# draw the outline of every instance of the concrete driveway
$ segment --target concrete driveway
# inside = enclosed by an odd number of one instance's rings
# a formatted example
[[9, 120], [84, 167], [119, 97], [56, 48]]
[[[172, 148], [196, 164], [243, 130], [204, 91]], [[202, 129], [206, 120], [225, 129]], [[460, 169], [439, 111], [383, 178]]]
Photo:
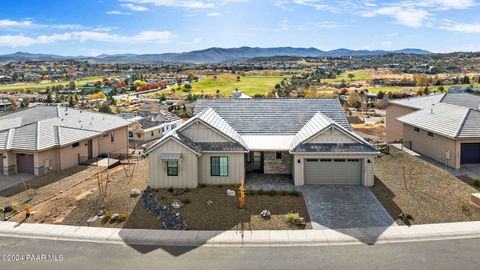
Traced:
[[302, 190], [308, 211], [312, 224], [313, 229], [323, 229], [327, 228], [334, 229], [377, 227], [396, 225], [392, 218], [373, 194], [367, 187], [357, 186], [323, 185], [305, 185]]

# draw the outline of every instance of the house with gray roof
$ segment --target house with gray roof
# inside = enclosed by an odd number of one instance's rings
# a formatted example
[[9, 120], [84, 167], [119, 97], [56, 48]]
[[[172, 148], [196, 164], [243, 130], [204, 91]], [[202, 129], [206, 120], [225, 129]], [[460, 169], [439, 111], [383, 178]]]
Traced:
[[132, 144], [137, 145], [142, 145], [144, 144], [160, 138], [180, 125], [184, 122], [181, 118], [174, 114], [164, 110], [157, 113], [142, 113], [139, 115], [128, 119], [131, 123], [129, 126], [129, 140]]
[[445, 94], [432, 95], [391, 101], [386, 110], [386, 133], [388, 142], [399, 141], [414, 151], [433, 159], [452, 168], [459, 169], [465, 164], [480, 163], [480, 96], [466, 93], [443, 93]]
[[372, 186], [374, 182], [373, 171], [374, 158], [379, 152], [359, 136], [353, 132], [347, 121], [342, 107], [338, 99], [210, 99], [198, 100], [193, 117], [156, 142], [144, 152], [149, 158], [150, 173], [149, 184], [153, 188], [186, 187], [194, 188], [201, 184], [211, 185], [230, 184], [239, 184], [246, 174], [289, 175], [297, 186], [308, 184], [344, 184]]
[[88, 160], [104, 153], [109, 154], [124, 155], [128, 154], [128, 128], [129, 122], [119, 117], [113, 115], [79, 110], [57, 106], [37, 106], [8, 114], [0, 117], [0, 173], [4, 175], [11, 175], [19, 173], [30, 174], [38, 176], [65, 169], [78, 165], [80, 161]]

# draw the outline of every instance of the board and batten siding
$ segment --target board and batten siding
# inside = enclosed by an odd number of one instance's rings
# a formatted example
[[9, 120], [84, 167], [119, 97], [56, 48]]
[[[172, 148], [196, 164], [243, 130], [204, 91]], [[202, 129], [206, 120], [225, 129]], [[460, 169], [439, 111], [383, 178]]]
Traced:
[[[375, 155], [355, 154], [299, 154], [295, 154], [293, 160], [293, 166], [292, 170], [293, 172], [294, 184], [297, 186], [304, 186], [304, 169], [305, 159], [309, 158], [316, 159], [361, 159], [362, 165], [362, 185], [370, 187], [374, 185], [374, 170], [373, 172], [374, 164], [374, 159]], [[300, 159], [300, 163], [298, 162]]]
[[334, 128], [330, 128], [332, 129], [327, 130], [324, 132], [313, 137], [312, 139], [308, 140], [308, 143], [355, 143], [355, 141], [340, 131]]
[[[170, 139], [149, 154], [149, 185], [153, 188], [168, 188], [172, 187], [177, 188], [196, 188], [198, 185], [198, 166], [197, 155], [187, 148], [172, 139]], [[162, 152], [182, 153], [182, 159], [179, 163], [179, 167], [178, 176], [168, 176], [160, 158]]]
[[212, 129], [204, 124], [199, 122], [197, 122], [192, 124], [192, 125], [181, 131], [181, 134], [187, 137], [191, 140], [195, 142], [229, 142], [229, 140]]
[[[199, 184], [214, 185], [220, 185], [224, 184], [227, 185], [240, 184], [242, 178], [245, 177], [245, 158], [244, 153], [203, 153], [199, 158], [199, 168], [198, 166], [199, 174]], [[228, 156], [228, 176], [211, 176], [211, 156]]]

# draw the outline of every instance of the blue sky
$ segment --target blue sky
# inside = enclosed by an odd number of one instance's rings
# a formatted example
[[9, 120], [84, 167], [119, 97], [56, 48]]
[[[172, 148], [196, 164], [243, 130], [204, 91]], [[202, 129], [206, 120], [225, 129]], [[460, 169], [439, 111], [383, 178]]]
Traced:
[[100, 54], [180, 52], [214, 47], [234, 47], [247, 46], [270, 47], [288, 46], [301, 47], [314, 47], [324, 50], [340, 48], [361, 49], [386, 49], [419, 48], [437, 52], [466, 51], [480, 51], [480, 0], [410, 0], [402, 1], [356, 0], [208, 0], [0, 0], [0, 54], [20, 51], [66, 55], [84, 55], [91, 56]]

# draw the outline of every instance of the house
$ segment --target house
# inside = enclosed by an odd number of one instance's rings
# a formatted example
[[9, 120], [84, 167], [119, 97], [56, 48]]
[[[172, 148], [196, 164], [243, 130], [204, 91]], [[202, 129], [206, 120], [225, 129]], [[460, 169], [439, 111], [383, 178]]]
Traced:
[[406, 146], [419, 153], [452, 168], [459, 169], [465, 164], [480, 163], [480, 96], [469, 94], [457, 94], [445, 93], [441, 94], [391, 101], [386, 108], [386, 128], [387, 142], [402, 141]]
[[78, 165], [80, 161], [92, 159], [103, 153], [121, 155], [128, 155], [128, 128], [129, 122], [119, 117], [108, 114], [97, 113], [55, 106], [37, 106], [5, 115], [0, 118], [0, 173], [4, 175], [11, 175], [19, 173], [24, 173], [39, 176], [55, 171], [60, 171]]
[[131, 123], [129, 127], [129, 140], [137, 145], [143, 144], [153, 140], [161, 138], [165, 134], [171, 131], [182, 124], [183, 122], [181, 118], [167, 111], [161, 111], [157, 114], [153, 113], [151, 114], [143, 114], [143, 116], [137, 116], [130, 119]]
[[232, 93], [232, 98], [241, 99], [247, 99], [251, 98], [251, 97], [243, 93], [237, 89]]
[[448, 93], [480, 93], [480, 88], [476, 87], [457, 86], [456, 86], [452, 86], [448, 89]]
[[280, 174], [291, 176], [295, 185], [300, 186], [306, 184], [348, 184], [373, 186], [373, 169], [374, 157], [378, 154], [377, 150], [356, 134], [352, 132], [338, 99], [212, 99], [197, 101], [195, 116], [159, 140], [144, 152], [149, 158], [150, 174], [149, 185], [156, 188], [179, 187], [196, 187], [200, 184], [214, 185], [223, 184], [239, 184], [246, 174], [255, 173], [275, 175]]

